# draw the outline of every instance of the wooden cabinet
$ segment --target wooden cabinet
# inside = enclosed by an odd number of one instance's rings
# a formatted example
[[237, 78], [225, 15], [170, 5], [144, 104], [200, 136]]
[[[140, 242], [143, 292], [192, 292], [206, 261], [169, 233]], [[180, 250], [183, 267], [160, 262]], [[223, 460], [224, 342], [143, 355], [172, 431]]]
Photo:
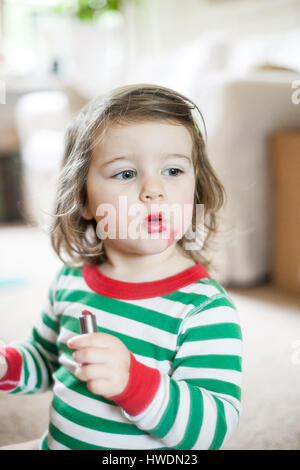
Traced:
[[270, 153], [272, 180], [272, 248], [272, 280], [277, 286], [294, 292], [300, 294], [300, 129], [292, 129], [279, 131], [273, 134], [270, 139]]

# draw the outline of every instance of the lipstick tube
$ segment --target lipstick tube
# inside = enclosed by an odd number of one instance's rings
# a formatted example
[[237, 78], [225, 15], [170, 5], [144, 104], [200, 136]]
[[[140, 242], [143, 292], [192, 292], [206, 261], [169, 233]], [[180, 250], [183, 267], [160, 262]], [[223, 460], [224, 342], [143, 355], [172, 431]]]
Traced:
[[83, 310], [80, 316], [79, 315], [80, 328], [81, 334], [92, 333], [97, 332], [98, 330], [96, 320], [96, 316], [87, 310]]

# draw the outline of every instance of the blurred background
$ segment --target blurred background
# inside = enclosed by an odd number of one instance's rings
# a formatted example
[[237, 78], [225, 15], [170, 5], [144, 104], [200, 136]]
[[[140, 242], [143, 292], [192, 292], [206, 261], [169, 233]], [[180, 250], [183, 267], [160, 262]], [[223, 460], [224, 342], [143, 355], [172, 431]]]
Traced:
[[[207, 130], [207, 147], [209, 159], [226, 189], [227, 200], [220, 214], [219, 233], [211, 256], [215, 265], [212, 276], [226, 288], [240, 312], [244, 341], [244, 365], [243, 412], [239, 429], [223, 449], [300, 449], [300, 410], [298, 403], [300, 388], [300, 43], [300, 0], [72, 0], [61, 2], [54, 0], [0, 0], [0, 313], [2, 317], [0, 339], [6, 343], [26, 337], [40, 312], [51, 280], [61, 264], [52, 250], [47, 232], [63, 150], [63, 137], [68, 122], [89, 100], [115, 87], [131, 83], [154, 83], [173, 88], [194, 100], [203, 114]], [[0, 395], [0, 446], [39, 437], [47, 424], [51, 391], [39, 396]], [[204, 130], [200, 117], [197, 125]]]

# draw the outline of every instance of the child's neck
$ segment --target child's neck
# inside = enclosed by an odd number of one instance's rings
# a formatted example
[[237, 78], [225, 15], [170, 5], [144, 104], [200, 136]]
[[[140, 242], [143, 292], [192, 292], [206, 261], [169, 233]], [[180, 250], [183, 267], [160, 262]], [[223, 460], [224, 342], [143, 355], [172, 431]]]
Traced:
[[165, 258], [164, 260], [160, 258], [160, 263], [149, 263], [149, 260], [143, 267], [142, 263], [138, 263], [134, 266], [132, 266], [121, 269], [119, 266], [108, 260], [101, 264], [99, 268], [104, 275], [113, 279], [128, 282], [149, 282], [158, 280], [175, 275], [195, 265], [195, 261], [193, 260], [185, 254], [183, 249], [177, 244], [170, 256]]

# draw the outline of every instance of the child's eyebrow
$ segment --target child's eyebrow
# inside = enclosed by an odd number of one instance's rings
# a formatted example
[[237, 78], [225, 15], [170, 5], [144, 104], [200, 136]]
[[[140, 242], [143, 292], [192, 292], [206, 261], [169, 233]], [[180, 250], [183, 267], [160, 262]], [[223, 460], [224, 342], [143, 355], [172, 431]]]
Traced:
[[[134, 159], [134, 157], [130, 155], [123, 155], [125, 156], [120, 156], [106, 162], [102, 165], [100, 166], [105, 167], [108, 165], [120, 160], [127, 160]], [[170, 154], [164, 154], [163, 157], [164, 160], [171, 157], [177, 157], [186, 159], [189, 162], [187, 163], [191, 163], [191, 158], [183, 154], [179, 153], [172, 153]]]

